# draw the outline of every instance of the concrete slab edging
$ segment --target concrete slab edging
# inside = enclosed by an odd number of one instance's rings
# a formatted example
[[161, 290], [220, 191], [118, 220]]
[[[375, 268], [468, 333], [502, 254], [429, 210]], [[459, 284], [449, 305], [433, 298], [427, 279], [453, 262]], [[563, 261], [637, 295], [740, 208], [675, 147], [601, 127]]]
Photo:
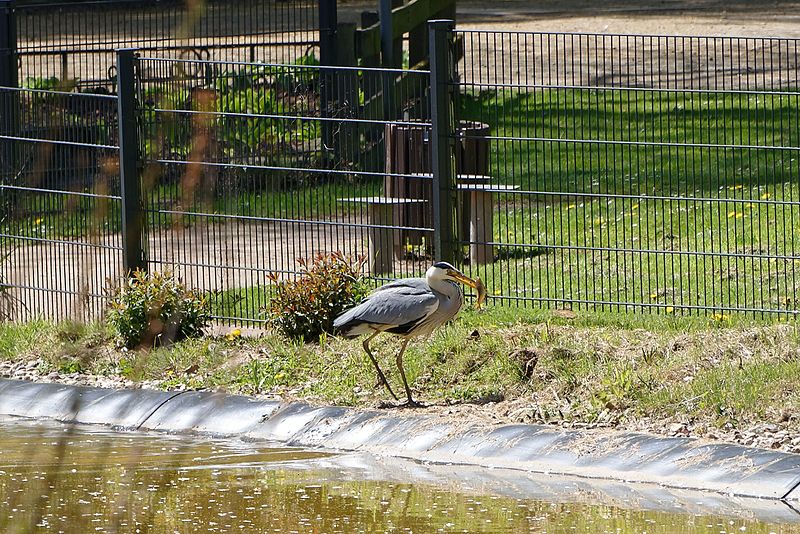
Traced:
[[429, 415], [400, 415], [396, 412], [313, 406], [302, 403], [286, 404], [240, 396], [206, 392], [164, 392], [148, 390], [117, 390], [0, 379], [0, 415], [54, 419], [59, 421], [173, 432], [195, 432], [275, 441], [292, 446], [364, 452], [380, 456], [400, 457], [429, 463], [466, 465], [607, 480], [652, 484], [679, 489], [716, 492], [732, 496], [800, 501], [800, 455], [716, 443], [690, 438], [665, 438], [636, 433], [564, 430], [538, 425], [509, 425], [482, 430]]

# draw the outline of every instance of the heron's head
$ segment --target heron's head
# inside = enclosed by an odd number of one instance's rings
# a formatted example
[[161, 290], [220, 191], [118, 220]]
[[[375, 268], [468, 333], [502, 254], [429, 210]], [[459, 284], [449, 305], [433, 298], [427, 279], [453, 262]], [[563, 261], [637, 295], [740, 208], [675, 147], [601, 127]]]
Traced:
[[475, 289], [478, 286], [476, 281], [468, 277], [450, 264], [446, 262], [436, 262], [426, 272], [426, 278], [429, 283], [433, 281], [447, 281], [447, 280], [459, 282]]

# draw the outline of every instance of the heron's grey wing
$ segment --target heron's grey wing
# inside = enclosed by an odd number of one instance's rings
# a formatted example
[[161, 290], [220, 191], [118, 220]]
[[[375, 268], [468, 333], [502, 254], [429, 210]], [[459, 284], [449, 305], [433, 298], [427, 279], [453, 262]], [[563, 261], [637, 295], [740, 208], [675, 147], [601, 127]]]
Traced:
[[423, 279], [406, 279], [390, 283], [379, 288], [358, 305], [339, 316], [334, 322], [334, 326], [346, 335], [358, 335], [372, 331], [376, 327], [380, 330], [393, 330], [398, 327], [404, 327], [411, 328], [415, 324], [423, 320], [438, 309], [439, 300]]

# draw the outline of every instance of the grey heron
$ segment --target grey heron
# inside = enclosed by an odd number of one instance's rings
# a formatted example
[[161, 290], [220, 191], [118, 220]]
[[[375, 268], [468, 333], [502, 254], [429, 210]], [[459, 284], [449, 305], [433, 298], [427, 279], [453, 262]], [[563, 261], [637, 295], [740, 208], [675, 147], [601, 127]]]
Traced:
[[334, 330], [348, 339], [364, 335], [368, 336], [363, 342], [363, 348], [376, 368], [379, 378], [393, 397], [397, 399], [369, 346], [370, 341], [383, 331], [403, 337], [402, 345], [396, 357], [396, 361], [406, 392], [408, 406], [420, 406], [413, 400], [403, 367], [402, 358], [411, 337], [427, 335], [454, 317], [463, 305], [463, 293], [457, 281], [478, 290], [478, 306], [486, 296], [481, 280], [472, 280], [447, 262], [437, 262], [427, 270], [424, 277], [400, 279], [379, 287], [360, 303], [337, 317], [334, 322]]

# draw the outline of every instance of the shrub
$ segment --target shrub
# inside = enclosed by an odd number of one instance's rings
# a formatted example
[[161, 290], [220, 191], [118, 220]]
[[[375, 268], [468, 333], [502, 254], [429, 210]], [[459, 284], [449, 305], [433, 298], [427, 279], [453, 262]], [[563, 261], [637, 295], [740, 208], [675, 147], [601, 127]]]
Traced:
[[310, 263], [303, 259], [297, 261], [301, 267], [301, 275], [295, 280], [279, 281], [276, 274], [271, 274], [270, 278], [276, 287], [268, 308], [268, 318], [271, 325], [288, 337], [311, 341], [317, 341], [323, 332], [331, 333], [334, 319], [345, 310], [359, 302], [368, 293], [368, 288], [363, 281], [360, 272], [365, 259], [353, 261], [338, 253], [318, 255]]
[[195, 290], [188, 290], [180, 280], [170, 272], [152, 273], [137, 270], [129, 279], [112, 293], [108, 321], [119, 336], [126, 347], [149, 346], [164, 345], [187, 338], [201, 336], [209, 321], [208, 303], [206, 298]]

